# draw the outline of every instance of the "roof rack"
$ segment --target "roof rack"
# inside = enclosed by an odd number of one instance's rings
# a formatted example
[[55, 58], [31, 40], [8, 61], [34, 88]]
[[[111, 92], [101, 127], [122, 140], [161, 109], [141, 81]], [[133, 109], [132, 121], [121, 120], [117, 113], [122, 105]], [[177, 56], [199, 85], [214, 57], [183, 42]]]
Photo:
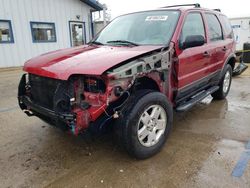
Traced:
[[221, 12], [221, 9], [212, 9], [215, 11]]
[[171, 8], [176, 7], [189, 6], [194, 6], [196, 8], [200, 8], [201, 7], [199, 3], [195, 3], [197, 4], [186, 4], [176, 5], [161, 7], [162, 8]]

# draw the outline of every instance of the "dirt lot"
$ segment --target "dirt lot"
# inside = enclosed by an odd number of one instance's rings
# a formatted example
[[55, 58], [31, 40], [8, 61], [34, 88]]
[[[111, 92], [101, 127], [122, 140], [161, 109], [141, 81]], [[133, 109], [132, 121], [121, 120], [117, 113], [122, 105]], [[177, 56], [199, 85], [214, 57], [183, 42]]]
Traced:
[[245, 145], [250, 139], [250, 77], [246, 74], [233, 80], [232, 89], [226, 101], [212, 101], [208, 98], [188, 112], [174, 115], [174, 128], [167, 143], [161, 153], [147, 160], [139, 161], [131, 158], [123, 151], [117, 148], [112, 142], [111, 135], [107, 134], [97, 137], [91, 137], [87, 135], [75, 137], [50, 126], [35, 117], [29, 118], [18, 108], [16, 99], [18, 82], [22, 72], [18, 70], [0, 71], [0, 187], [114, 187], [221, 187], [233, 188], [238, 187], [250, 188], [250, 161], [246, 167], [244, 174], [240, 177], [232, 177], [233, 170], [243, 153], [247, 151]]

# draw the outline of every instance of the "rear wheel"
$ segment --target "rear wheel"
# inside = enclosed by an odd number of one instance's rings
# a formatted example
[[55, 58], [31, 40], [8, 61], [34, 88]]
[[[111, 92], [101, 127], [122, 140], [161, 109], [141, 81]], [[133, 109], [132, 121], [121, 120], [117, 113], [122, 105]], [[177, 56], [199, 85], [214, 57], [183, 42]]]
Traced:
[[223, 76], [219, 84], [219, 89], [215, 92], [212, 94], [212, 96], [215, 100], [216, 99], [220, 100], [226, 98], [226, 97], [228, 94], [230, 89], [232, 78], [232, 68], [228, 63], [225, 68]]
[[166, 96], [161, 93], [147, 90], [143, 90], [138, 92], [130, 98], [127, 104], [126, 109], [122, 113], [122, 118], [121, 116], [115, 125], [115, 134], [117, 139], [120, 143], [127, 151], [131, 155], [139, 159], [147, 158], [155, 154], [160, 151], [166, 140], [172, 127], [173, 116], [172, 107], [168, 101], [167, 102]]

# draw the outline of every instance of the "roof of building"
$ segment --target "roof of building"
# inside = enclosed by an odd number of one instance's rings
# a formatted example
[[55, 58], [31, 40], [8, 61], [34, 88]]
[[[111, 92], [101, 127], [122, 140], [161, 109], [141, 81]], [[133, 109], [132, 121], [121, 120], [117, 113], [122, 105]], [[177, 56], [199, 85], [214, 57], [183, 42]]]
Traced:
[[236, 17], [228, 18], [231, 20], [239, 20], [246, 19], [250, 19], [250, 16], [245, 16], [241, 17]]
[[79, 0], [85, 3], [96, 10], [99, 11], [103, 10], [103, 5], [96, 0]]

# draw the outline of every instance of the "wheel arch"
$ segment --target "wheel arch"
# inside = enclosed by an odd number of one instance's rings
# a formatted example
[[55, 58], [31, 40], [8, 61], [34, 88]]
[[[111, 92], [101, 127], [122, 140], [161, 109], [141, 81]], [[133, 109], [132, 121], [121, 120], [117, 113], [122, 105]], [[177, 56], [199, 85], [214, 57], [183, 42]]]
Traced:
[[148, 89], [149, 90], [158, 91], [160, 92], [161, 90], [158, 84], [157, 85], [157, 81], [152, 78], [145, 76], [141, 77], [136, 79], [134, 84], [133, 86], [133, 90], [135, 90], [135, 91]]
[[224, 64], [223, 69], [223, 71], [225, 67], [228, 63], [231, 67], [233, 71], [235, 66], [236, 60], [236, 55], [234, 54], [230, 54], [232, 55], [229, 55]]

